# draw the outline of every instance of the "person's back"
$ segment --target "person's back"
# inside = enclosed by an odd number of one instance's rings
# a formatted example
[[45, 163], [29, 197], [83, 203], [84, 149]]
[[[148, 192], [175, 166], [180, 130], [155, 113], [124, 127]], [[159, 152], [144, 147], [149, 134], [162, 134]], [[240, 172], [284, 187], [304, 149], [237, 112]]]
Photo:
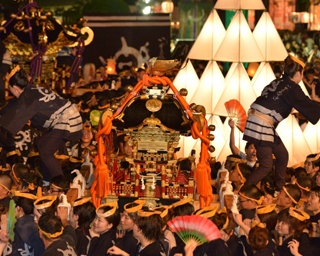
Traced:
[[7, 132], [7, 137], [0, 136], [0, 144], [7, 150], [12, 150], [15, 145], [13, 137], [19, 132], [29, 120], [33, 126], [43, 131], [43, 134], [37, 142], [37, 146], [42, 162], [40, 171], [43, 175], [43, 179], [48, 182], [55, 176], [63, 174], [59, 161], [54, 157], [54, 153], [68, 141], [78, 141], [82, 136], [82, 119], [76, 106], [66, 99], [63, 98], [51, 90], [43, 87], [34, 85], [30, 83], [27, 73], [17, 65], [8, 75], [9, 90], [17, 98], [13, 103], [4, 107], [1, 112], [0, 119], [0, 125], [1, 133]]
[[[43, 254], [43, 256], [62, 256], [66, 255], [71, 256], [75, 256], [77, 255], [75, 250], [74, 245], [72, 245], [68, 242], [71, 241], [71, 236], [66, 234], [60, 239], [54, 242], [47, 248]], [[73, 228], [69, 227], [68, 227], [66, 232], [70, 232], [68, 231]]]
[[25, 193], [15, 192], [14, 200], [16, 204], [15, 212], [17, 221], [14, 228], [14, 239], [12, 243], [12, 253], [9, 255], [21, 255], [23, 252], [27, 255], [32, 255], [39, 256], [43, 254], [44, 250], [44, 245], [40, 239], [37, 226], [34, 220], [33, 212], [34, 206], [33, 202], [37, 198], [33, 194]]
[[139, 256], [158, 256], [167, 255], [168, 247], [168, 242], [161, 238], [162, 232], [162, 221], [159, 212], [146, 210], [141, 210], [137, 219], [135, 223], [135, 226], [133, 230], [134, 235], [139, 241], [137, 252]]
[[[57, 118], [62, 113], [54, 113], [61, 108], [67, 104], [68, 100], [61, 97], [50, 90], [30, 84], [26, 84], [21, 90], [23, 91], [18, 98], [18, 104], [13, 107], [13, 106], [4, 113], [1, 117], [1, 125], [9, 131], [14, 135], [21, 129], [28, 120], [31, 120], [32, 124], [36, 127], [40, 129], [53, 128], [54, 125], [57, 124], [58, 120], [51, 119], [53, 114], [57, 114], [59, 115], [54, 117]], [[22, 109], [23, 107], [24, 111], [18, 111]]]
[[282, 77], [274, 80], [264, 88], [260, 96], [252, 103], [248, 112], [248, 116], [245, 127], [243, 139], [254, 144], [257, 151], [257, 158], [259, 162], [259, 166], [249, 177], [247, 184], [257, 184], [275, 167], [276, 191], [280, 191], [285, 183], [285, 178], [289, 157], [288, 151], [275, 129], [276, 125], [289, 116], [294, 108], [309, 121], [314, 125], [319, 121], [320, 105], [306, 96], [299, 85], [303, 77], [304, 62], [293, 56], [289, 55], [284, 61], [284, 72]]
[[44, 243], [45, 247], [45, 251], [42, 256], [62, 256], [66, 255], [71, 256], [76, 256], [76, 249], [75, 251], [76, 239], [75, 232], [71, 225], [66, 225], [63, 227], [61, 219], [55, 215], [44, 213], [40, 218], [38, 224], [40, 237]]

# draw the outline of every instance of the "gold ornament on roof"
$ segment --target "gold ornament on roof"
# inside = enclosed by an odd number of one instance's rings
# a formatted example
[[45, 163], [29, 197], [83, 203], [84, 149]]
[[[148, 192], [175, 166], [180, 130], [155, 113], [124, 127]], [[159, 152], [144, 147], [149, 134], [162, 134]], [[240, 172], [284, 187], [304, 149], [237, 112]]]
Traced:
[[146, 108], [151, 112], [155, 112], [159, 111], [162, 107], [162, 102], [160, 100], [156, 99], [151, 99], [147, 101], [146, 104]]
[[166, 72], [171, 71], [176, 68], [180, 65], [180, 61], [176, 60], [159, 60], [155, 57], [154, 57], [150, 59], [148, 63], [148, 68], [147, 73], [151, 74], [149, 75], [154, 75], [163, 76]]
[[[15, 14], [10, 15], [11, 20], [4, 20], [0, 26], [0, 32], [4, 34], [3, 43], [10, 53], [12, 57], [16, 58], [20, 61], [30, 61], [35, 54], [34, 49], [34, 45], [42, 45], [46, 47], [45, 55], [54, 57], [63, 46], [75, 47], [79, 44], [78, 39], [83, 37], [85, 46], [92, 42], [94, 35], [93, 31], [86, 25], [88, 23], [83, 19], [80, 20], [80, 27], [76, 24], [69, 26], [63, 26], [61, 22], [53, 16], [51, 11], [46, 12], [33, 1], [29, 0], [27, 5], [22, 8]], [[14, 0], [19, 3], [24, 2], [23, 0]], [[31, 33], [33, 35], [29, 40], [27, 39]]]
[[6, 78], [7, 80], [7, 81], [13, 76], [20, 70], [20, 66], [18, 64], [16, 67], [12, 69], [10, 73], [8, 74]]

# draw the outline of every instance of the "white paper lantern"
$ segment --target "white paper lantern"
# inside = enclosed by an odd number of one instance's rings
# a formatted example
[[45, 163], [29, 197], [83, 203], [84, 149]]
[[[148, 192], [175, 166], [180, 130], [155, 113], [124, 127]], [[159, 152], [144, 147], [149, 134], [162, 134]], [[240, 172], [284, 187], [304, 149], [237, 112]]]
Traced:
[[165, 0], [167, 1], [163, 1], [161, 4], [161, 8], [163, 13], [172, 13], [174, 9], [174, 3], [170, 0]]

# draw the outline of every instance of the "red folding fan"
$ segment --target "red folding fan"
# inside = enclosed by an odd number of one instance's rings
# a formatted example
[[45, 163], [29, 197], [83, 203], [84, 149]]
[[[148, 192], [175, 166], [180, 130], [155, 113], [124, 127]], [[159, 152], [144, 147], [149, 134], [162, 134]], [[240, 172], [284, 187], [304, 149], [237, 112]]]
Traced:
[[196, 241], [200, 245], [206, 242], [209, 242], [221, 238], [220, 232], [216, 225], [210, 220], [202, 216], [198, 215], [194, 215], [188, 216], [179, 216], [174, 218], [167, 223], [172, 232], [176, 233], [185, 243], [192, 239]]
[[238, 100], [234, 99], [225, 102], [225, 105], [229, 118], [233, 120], [236, 126], [236, 128], [237, 126], [242, 133], [244, 130], [247, 118], [247, 116], [246, 112]]

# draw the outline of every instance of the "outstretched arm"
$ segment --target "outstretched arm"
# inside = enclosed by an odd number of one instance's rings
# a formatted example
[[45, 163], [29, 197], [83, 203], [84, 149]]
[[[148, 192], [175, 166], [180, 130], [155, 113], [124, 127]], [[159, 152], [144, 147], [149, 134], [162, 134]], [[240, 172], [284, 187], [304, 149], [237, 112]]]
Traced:
[[240, 155], [240, 151], [238, 147], [235, 144], [235, 137], [234, 133], [235, 125], [233, 120], [231, 119], [229, 119], [228, 123], [231, 129], [230, 134], [230, 140], [229, 145], [232, 152], [232, 154], [236, 155]]
[[240, 214], [234, 213], [232, 214], [235, 221], [239, 226], [240, 228], [240, 235], [243, 235], [248, 236], [250, 229], [251, 229], [249, 225], [247, 225], [242, 219], [242, 215]]

